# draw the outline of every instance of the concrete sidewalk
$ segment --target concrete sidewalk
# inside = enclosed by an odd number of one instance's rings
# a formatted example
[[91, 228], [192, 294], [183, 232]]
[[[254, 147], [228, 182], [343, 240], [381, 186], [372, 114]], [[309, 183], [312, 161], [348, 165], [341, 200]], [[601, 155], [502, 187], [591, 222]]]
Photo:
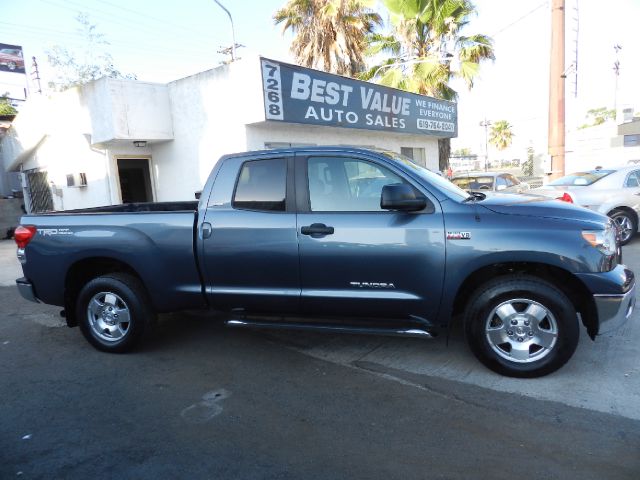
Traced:
[[0, 286], [15, 286], [15, 279], [23, 276], [21, 266], [16, 257], [16, 243], [12, 240], [0, 240]]

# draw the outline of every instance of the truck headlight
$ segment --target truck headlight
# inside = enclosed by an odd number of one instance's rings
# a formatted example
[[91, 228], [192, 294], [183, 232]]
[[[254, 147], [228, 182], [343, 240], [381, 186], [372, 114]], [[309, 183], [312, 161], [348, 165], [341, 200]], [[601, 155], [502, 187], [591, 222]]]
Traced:
[[599, 250], [605, 255], [610, 256], [616, 254], [617, 247], [616, 240], [616, 233], [615, 229], [611, 224], [607, 224], [607, 227], [603, 230], [590, 230], [582, 231], [582, 237], [591, 245]]

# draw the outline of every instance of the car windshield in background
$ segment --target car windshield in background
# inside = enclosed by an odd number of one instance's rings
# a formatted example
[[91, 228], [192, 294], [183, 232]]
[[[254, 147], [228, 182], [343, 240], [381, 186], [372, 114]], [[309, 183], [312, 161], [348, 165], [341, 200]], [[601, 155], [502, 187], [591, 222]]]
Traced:
[[615, 172], [615, 170], [592, 170], [594, 171], [579, 172], [571, 174], [548, 183], [549, 186], [585, 186], [590, 185], [610, 174]]
[[377, 150], [392, 160], [399, 162], [412, 168], [414, 172], [429, 182], [436, 185], [454, 198], [461, 201], [469, 197], [469, 194], [465, 191], [452, 183], [448, 180], [430, 170], [415, 163], [409, 158], [396, 152]]
[[473, 190], [484, 189], [493, 190], [493, 177], [487, 176], [466, 176], [464, 177], [456, 177], [451, 180], [454, 184], [461, 188], [465, 190]]

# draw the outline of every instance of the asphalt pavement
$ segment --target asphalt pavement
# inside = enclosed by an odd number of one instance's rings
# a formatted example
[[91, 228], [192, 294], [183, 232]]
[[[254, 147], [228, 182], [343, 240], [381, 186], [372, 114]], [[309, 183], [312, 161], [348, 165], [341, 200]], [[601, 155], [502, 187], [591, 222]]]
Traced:
[[[578, 351], [567, 366], [546, 378], [530, 380], [505, 379], [479, 365], [456, 335], [447, 347], [445, 340], [393, 339], [353, 335], [268, 334], [224, 329], [216, 319], [180, 314], [165, 316], [142, 350], [126, 355], [110, 355], [96, 351], [85, 342], [77, 329], [68, 329], [57, 315], [59, 308], [22, 301], [11, 282], [19, 272], [11, 242], [0, 242], [0, 286], [0, 306], [0, 478], [84, 479], [89, 478], [254, 479], [459, 478], [640, 479], [640, 335], [637, 313], [625, 330], [592, 342], [583, 334]], [[625, 261], [640, 272], [640, 239], [624, 249]]]

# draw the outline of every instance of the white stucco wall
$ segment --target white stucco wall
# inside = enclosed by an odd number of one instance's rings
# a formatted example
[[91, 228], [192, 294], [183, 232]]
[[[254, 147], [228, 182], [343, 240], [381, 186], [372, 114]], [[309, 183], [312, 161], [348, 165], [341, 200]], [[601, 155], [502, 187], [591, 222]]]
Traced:
[[168, 87], [173, 123], [174, 141], [153, 146], [153, 160], [157, 171], [158, 201], [192, 199], [195, 191], [201, 190], [211, 170], [220, 156], [228, 153], [246, 150], [245, 124], [264, 120], [259, 60], [255, 58], [220, 67], [169, 83]]
[[[375, 146], [400, 152], [402, 147], [424, 148], [427, 167], [434, 169], [438, 168], [438, 147], [436, 138], [428, 136], [309, 125], [287, 124], [265, 120], [259, 57], [253, 57], [163, 85], [125, 80], [102, 79], [79, 88], [27, 103], [3, 142], [6, 164], [15, 169], [22, 164], [23, 169], [42, 168], [48, 170], [56, 209], [73, 209], [120, 203], [121, 197], [117, 168], [117, 158], [149, 158], [154, 201], [192, 200], [196, 191], [201, 190], [213, 167], [222, 155], [235, 152], [264, 149], [266, 143]], [[83, 172], [87, 175], [88, 187], [66, 187], [66, 175]], [[133, 140], [147, 140], [146, 148], [134, 147]]]
[[[102, 79], [90, 84], [46, 97], [36, 97], [25, 104], [2, 142], [2, 152], [5, 169], [10, 170], [22, 169], [27, 170], [38, 168], [48, 172], [55, 210], [85, 208], [120, 203], [121, 197], [117, 171], [117, 157], [144, 158], [152, 155], [152, 142], [173, 139], [173, 131], [167, 86], [142, 82]], [[85, 172], [88, 185], [84, 187], [67, 187], [66, 175]], [[133, 140], [148, 140], [146, 148], [134, 147]], [[152, 186], [155, 192], [153, 165], [151, 161]]]
[[618, 126], [613, 121], [602, 125], [568, 132], [566, 138], [565, 161], [565, 170], [567, 174], [581, 170], [594, 168], [599, 165], [605, 168], [623, 166], [632, 160], [640, 160], [640, 146], [628, 147], [623, 146], [624, 139], [622, 135], [618, 135]]
[[194, 192], [202, 189], [211, 170], [222, 155], [235, 152], [265, 149], [265, 142], [306, 143], [322, 145], [344, 145], [377, 146], [399, 152], [401, 147], [415, 147], [424, 148], [428, 168], [438, 169], [438, 155], [437, 140], [433, 137], [330, 127], [265, 122], [259, 59], [255, 57], [169, 83], [168, 88], [173, 124], [174, 141], [151, 146], [156, 179], [158, 201], [193, 199]]
[[290, 143], [304, 143], [320, 145], [331, 145], [372, 146], [384, 148], [400, 153], [402, 147], [425, 148], [426, 166], [431, 169], [438, 170], [438, 143], [436, 138], [420, 135], [397, 134], [393, 133], [344, 128], [290, 124], [274, 122], [265, 122], [261, 124], [250, 125], [246, 127], [246, 145], [248, 150], [259, 150], [265, 148], [265, 143], [275, 142]]
[[[108, 160], [105, 150], [91, 148], [88, 136], [77, 132], [71, 131], [49, 135], [43, 140], [35, 151], [23, 164], [23, 170], [38, 168], [46, 170], [53, 194], [54, 208], [59, 210], [94, 207], [109, 204], [109, 180], [106, 174], [106, 164]], [[66, 174], [85, 173], [87, 180], [87, 187], [67, 187]]]
[[117, 140], [169, 140], [173, 138], [173, 132], [168, 90], [166, 85], [132, 80], [119, 80], [103, 78], [84, 86], [80, 89], [81, 97], [81, 103], [86, 106], [90, 116], [93, 143], [102, 143]]

